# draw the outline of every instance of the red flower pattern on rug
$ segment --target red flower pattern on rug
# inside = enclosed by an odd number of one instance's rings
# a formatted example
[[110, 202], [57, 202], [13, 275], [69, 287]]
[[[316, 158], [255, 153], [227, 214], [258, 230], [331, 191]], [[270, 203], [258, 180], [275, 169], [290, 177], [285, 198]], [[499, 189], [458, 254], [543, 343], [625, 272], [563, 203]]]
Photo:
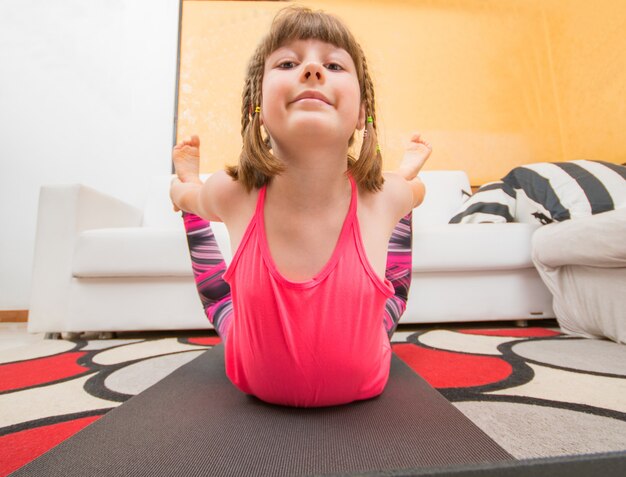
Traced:
[[100, 418], [102, 416], [89, 416], [53, 424], [40, 426], [12, 433], [4, 436], [0, 436], [0, 447], [6, 455], [0, 462], [0, 475], [5, 476], [34, 459], [73, 435], [82, 429]]
[[14, 363], [10, 363], [0, 366], [0, 392], [9, 391], [13, 391], [39, 385], [52, 383], [60, 380], [78, 376], [88, 371], [88, 368], [78, 364], [78, 360], [86, 355], [84, 352], [69, 352], [58, 355], [34, 359], [26, 361]]
[[479, 386], [493, 383], [504, 380], [512, 374], [512, 366], [500, 358], [488, 356], [476, 356], [446, 351], [433, 350], [406, 343], [408, 344], [396, 344], [392, 346], [393, 351], [417, 373], [433, 386], [438, 389]]
[[511, 337], [543, 337], [558, 336], [561, 334], [556, 331], [544, 328], [536, 328], [519, 328], [497, 329], [480, 329], [474, 330], [470, 329], [462, 330], [458, 330], [459, 333], [477, 335]]

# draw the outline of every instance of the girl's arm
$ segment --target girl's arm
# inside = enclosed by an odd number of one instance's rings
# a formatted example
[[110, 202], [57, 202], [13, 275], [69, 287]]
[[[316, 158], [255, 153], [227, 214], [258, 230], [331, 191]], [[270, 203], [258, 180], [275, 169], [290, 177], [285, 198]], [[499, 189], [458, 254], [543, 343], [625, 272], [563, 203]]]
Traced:
[[402, 161], [399, 167], [395, 172], [400, 176], [407, 181], [411, 191], [412, 197], [412, 208], [419, 206], [423, 200], [425, 195], [425, 186], [418, 176], [419, 172], [432, 152], [432, 145], [423, 139], [419, 133], [414, 133], [406, 150]]
[[419, 177], [416, 177], [408, 182], [411, 189], [412, 194], [413, 202], [412, 208], [416, 208], [422, 203], [425, 196], [426, 191], [425, 186]]
[[406, 149], [401, 163], [396, 172], [407, 180], [411, 180], [414, 179], [422, 168], [432, 152], [432, 145], [422, 138], [420, 133], [414, 133]]
[[216, 198], [224, 187], [226, 174], [222, 171], [214, 174], [204, 184], [199, 175], [199, 161], [200, 157], [199, 150], [200, 143], [198, 135], [193, 136], [176, 145], [173, 150], [172, 155], [176, 176], [172, 181], [170, 188], [170, 196], [176, 210], [181, 210], [194, 214], [211, 221], [221, 221], [218, 204]]
[[172, 181], [170, 189], [170, 196], [175, 207], [176, 208], [199, 216], [206, 220], [223, 222], [223, 215], [227, 212], [225, 208], [238, 203], [238, 188], [232, 178], [222, 170], [214, 173], [203, 184], [200, 180], [189, 182], [182, 182], [179, 177], [175, 177]]
[[171, 182], [170, 191], [170, 197], [174, 205], [175, 212], [180, 210], [201, 216], [200, 209], [200, 195], [203, 184], [200, 182], [182, 182], [179, 177], [175, 177]]

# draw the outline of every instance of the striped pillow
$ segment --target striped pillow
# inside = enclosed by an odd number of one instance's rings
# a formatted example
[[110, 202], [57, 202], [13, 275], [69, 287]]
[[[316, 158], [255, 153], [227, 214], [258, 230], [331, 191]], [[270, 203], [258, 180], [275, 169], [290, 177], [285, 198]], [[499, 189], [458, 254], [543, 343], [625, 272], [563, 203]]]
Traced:
[[513, 222], [516, 208], [516, 200], [515, 191], [508, 185], [501, 181], [484, 184], [466, 200], [458, 213], [450, 219], [449, 223], [453, 224], [464, 223], [500, 223]]
[[567, 162], [545, 163], [535, 163], [514, 168], [501, 180], [515, 190], [516, 206], [514, 217], [516, 222], [536, 223], [538, 221], [543, 224], [597, 214], [626, 206], [626, 167], [601, 161], [578, 160]]

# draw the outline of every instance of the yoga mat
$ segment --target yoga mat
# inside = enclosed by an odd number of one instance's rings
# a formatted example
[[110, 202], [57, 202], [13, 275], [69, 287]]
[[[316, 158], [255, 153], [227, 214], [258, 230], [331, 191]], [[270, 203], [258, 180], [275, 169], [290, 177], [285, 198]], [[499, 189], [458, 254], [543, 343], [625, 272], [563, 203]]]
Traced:
[[429, 468], [505, 461], [513, 458], [398, 358], [394, 355], [388, 384], [383, 394], [375, 399], [334, 407], [310, 409], [289, 408], [267, 404], [236, 389], [225, 376], [223, 346], [217, 346], [201, 355], [40, 457], [15, 472], [13, 476], [172, 476], [247, 476], [346, 475], [378, 472], [387, 473], [404, 469], [425, 470]]
[[[383, 472], [366, 472], [358, 475], [361, 477], [407, 477], [411, 476], [430, 477], [597, 477], [624, 477], [626, 473], [626, 451], [605, 453], [560, 456], [512, 461], [502, 461], [491, 463], [441, 468], [423, 468]], [[337, 477], [327, 475], [324, 477]], [[339, 473], [339, 477], [345, 477]]]

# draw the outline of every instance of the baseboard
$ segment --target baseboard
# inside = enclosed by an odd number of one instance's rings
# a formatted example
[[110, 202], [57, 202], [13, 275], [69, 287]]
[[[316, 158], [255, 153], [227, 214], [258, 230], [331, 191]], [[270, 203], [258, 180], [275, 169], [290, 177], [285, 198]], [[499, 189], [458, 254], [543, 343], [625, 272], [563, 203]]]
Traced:
[[28, 322], [28, 310], [0, 310], [0, 322]]

